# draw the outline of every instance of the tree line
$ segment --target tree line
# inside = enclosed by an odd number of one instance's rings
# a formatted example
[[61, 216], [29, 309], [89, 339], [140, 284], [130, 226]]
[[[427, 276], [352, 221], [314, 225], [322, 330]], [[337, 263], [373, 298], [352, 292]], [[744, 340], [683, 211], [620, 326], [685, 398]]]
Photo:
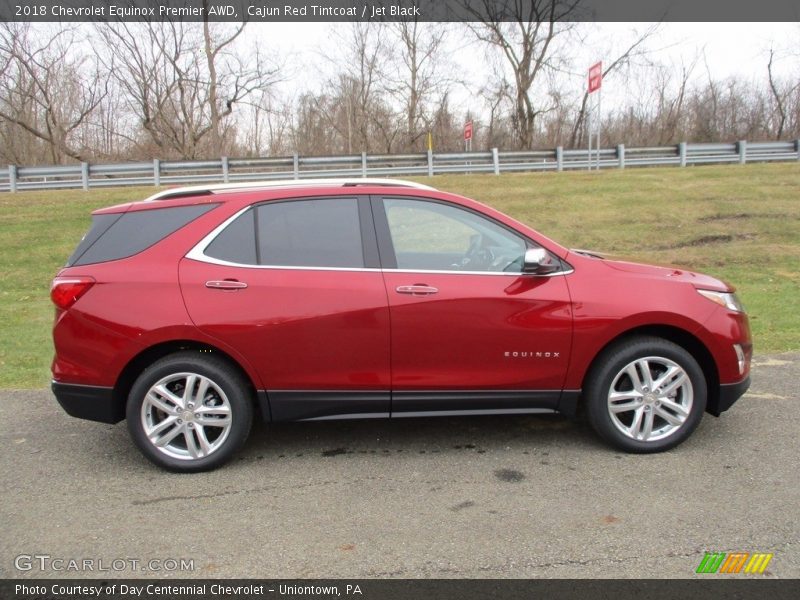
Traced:
[[[325, 155], [423, 152], [430, 134], [436, 151], [463, 150], [462, 129], [466, 119], [475, 122], [474, 150], [497, 147], [503, 150], [585, 146], [590, 99], [583, 86], [574, 85], [586, 65], [576, 65], [575, 47], [587, 43], [583, 26], [569, 21], [569, 6], [555, 0], [536, 0], [524, 6], [517, 22], [481, 21], [459, 24], [416, 23], [352, 23], [330, 28], [334, 58], [320, 51], [317, 58], [325, 76], [311, 89], [303, 89], [303, 70], [267, 43], [245, 43], [246, 24], [164, 22], [81, 25], [0, 24], [0, 162], [25, 165], [160, 159], [191, 159], [283, 155]], [[790, 77], [778, 75], [780, 62], [800, 65], [800, 48], [765, 48], [763, 72], [723, 79], [714, 78], [701, 54], [679, 65], [662, 63], [651, 41], [659, 26], [651, 25], [618, 46], [613, 39], [599, 44], [605, 78], [627, 87], [625, 102], [606, 107], [602, 120], [603, 145], [668, 145], [676, 142], [793, 139], [800, 137], [800, 68]], [[465, 81], [452, 64], [453, 52], [464, 51], [484, 62], [482, 81]], [[469, 106], [462, 105], [467, 84], [471, 90]]]

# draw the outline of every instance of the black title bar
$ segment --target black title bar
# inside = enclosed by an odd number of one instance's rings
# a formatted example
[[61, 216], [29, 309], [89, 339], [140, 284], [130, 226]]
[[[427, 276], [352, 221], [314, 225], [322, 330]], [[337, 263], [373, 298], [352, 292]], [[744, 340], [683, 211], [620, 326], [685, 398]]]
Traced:
[[510, 21], [522, 21], [665, 22], [800, 22], [800, 2], [795, 0], [279, 0], [4, 0], [0, 4], [0, 21], [33, 22], [90, 22], [207, 21], [251, 22], [398, 21], [410, 20], [439, 22]]

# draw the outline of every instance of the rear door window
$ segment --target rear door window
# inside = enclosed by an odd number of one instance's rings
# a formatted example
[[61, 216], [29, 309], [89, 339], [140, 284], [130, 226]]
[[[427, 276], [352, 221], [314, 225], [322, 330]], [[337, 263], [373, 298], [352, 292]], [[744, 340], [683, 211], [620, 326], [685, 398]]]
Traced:
[[208, 257], [234, 264], [285, 267], [330, 268], [364, 268], [365, 262], [357, 198], [335, 198], [291, 200], [269, 202], [251, 207], [237, 217], [218, 234], [208, 245], [203, 252]]
[[270, 266], [321, 267], [326, 268], [363, 268], [365, 264], [361, 234], [357, 199], [336, 197], [307, 200], [295, 200], [265, 203], [256, 208], [257, 247], [260, 264]]
[[251, 208], [239, 216], [220, 232], [206, 248], [203, 254], [216, 259], [237, 264], [253, 265], [257, 264], [257, 256], [255, 240], [254, 214], [255, 210]]

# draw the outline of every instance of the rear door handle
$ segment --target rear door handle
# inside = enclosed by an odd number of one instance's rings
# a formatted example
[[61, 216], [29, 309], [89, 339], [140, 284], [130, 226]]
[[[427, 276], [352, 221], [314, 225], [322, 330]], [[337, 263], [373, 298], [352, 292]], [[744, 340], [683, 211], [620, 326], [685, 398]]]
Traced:
[[225, 280], [211, 280], [206, 282], [205, 286], [210, 289], [229, 290], [236, 290], [243, 289], [248, 287], [247, 283], [231, 279], [227, 279]]
[[396, 292], [401, 294], [422, 295], [430, 295], [438, 293], [438, 288], [437, 288], [423, 284], [415, 284], [413, 285], [404, 285], [396, 287]]

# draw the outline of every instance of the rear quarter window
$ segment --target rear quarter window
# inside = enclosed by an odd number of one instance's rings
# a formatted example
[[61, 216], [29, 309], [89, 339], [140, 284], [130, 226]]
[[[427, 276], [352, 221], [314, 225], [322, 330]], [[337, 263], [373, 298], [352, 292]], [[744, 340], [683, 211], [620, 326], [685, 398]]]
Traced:
[[199, 205], [159, 208], [118, 214], [96, 215], [93, 219], [91, 227], [67, 262], [67, 266], [77, 266], [114, 260], [130, 257], [150, 247], [217, 206], [219, 204], [203, 204]]

